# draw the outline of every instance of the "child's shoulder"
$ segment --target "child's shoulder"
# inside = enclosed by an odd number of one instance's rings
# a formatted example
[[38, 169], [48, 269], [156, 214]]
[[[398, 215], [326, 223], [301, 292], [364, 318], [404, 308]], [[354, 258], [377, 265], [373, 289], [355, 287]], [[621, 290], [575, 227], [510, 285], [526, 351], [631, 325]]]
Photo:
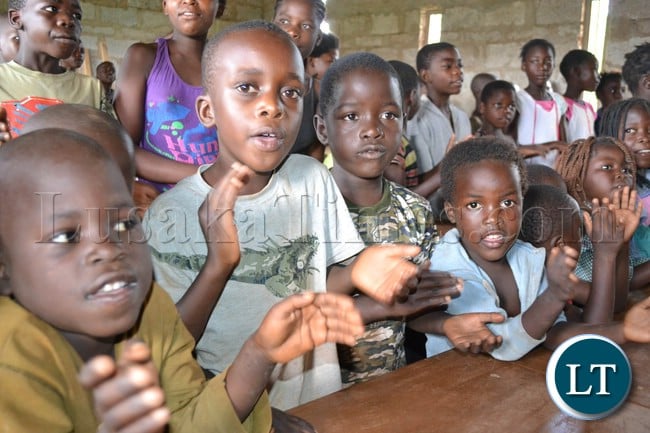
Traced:
[[389, 180], [385, 179], [385, 183], [391, 188], [391, 192], [392, 196], [409, 207], [423, 208], [426, 210], [431, 211], [431, 205], [429, 201], [420, 195], [412, 191], [406, 187]]
[[329, 178], [329, 171], [325, 165], [312, 157], [300, 154], [290, 154], [281, 166], [277, 172], [277, 175], [283, 177], [298, 177], [308, 175], [312, 176], [317, 175]]

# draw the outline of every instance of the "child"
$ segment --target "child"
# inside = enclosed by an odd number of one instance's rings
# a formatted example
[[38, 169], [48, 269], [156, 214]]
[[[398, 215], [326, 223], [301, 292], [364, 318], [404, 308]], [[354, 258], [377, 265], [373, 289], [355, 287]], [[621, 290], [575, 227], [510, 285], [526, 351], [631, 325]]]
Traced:
[[626, 90], [622, 83], [622, 74], [619, 72], [603, 72], [601, 74], [599, 83], [596, 89], [596, 95], [601, 105], [596, 114], [596, 119], [594, 123], [595, 134], [600, 135], [600, 123], [604, 110], [610, 105], [623, 99], [623, 94]]
[[15, 59], [11, 62], [0, 65], [0, 102], [4, 109], [0, 116], [3, 131], [10, 129], [12, 135], [17, 136], [30, 115], [48, 106], [63, 102], [84, 104], [100, 109], [103, 96], [101, 83], [95, 78], [65, 70], [58, 62], [62, 59], [68, 58], [79, 42], [81, 30], [81, 8], [78, 0], [61, 0], [55, 8], [48, 7], [42, 8], [42, 3], [37, 0], [9, 0], [9, 19], [12, 26], [17, 29], [20, 41], [19, 47]]
[[[345, 200], [353, 220], [362, 238], [367, 245], [390, 242], [413, 243], [420, 246], [424, 254], [429, 255], [438, 239], [438, 235], [429, 203], [418, 195], [383, 178], [383, 172], [401, 146], [401, 134], [403, 123], [401, 104], [402, 100], [399, 78], [393, 68], [385, 61], [372, 53], [357, 53], [342, 58], [328, 70], [322, 83], [320, 101], [320, 113], [316, 117], [316, 128], [320, 141], [329, 146], [335, 159], [331, 172]], [[425, 291], [426, 283], [420, 285], [415, 298], [408, 303], [398, 303], [391, 307], [384, 306], [364, 295], [357, 295], [355, 300], [367, 325], [365, 333], [353, 348], [343, 347], [338, 350], [343, 384], [362, 382], [394, 370], [405, 365], [405, 318], [446, 302], [445, 297], [459, 294], [454, 290], [457, 281], [447, 274], [437, 275], [427, 272], [419, 277], [432, 283]]]
[[[275, 0], [273, 22], [289, 34], [301, 53], [302, 58], [306, 63], [309, 56], [320, 41], [322, 36], [320, 26], [325, 18], [326, 9], [325, 4], [322, 0]], [[303, 115], [299, 132], [291, 152], [315, 156], [320, 158], [324, 151], [322, 144], [318, 142], [313, 122], [313, 118], [318, 104], [318, 99], [314, 89], [313, 83], [309, 82], [307, 91], [303, 99]]]
[[[606, 323], [613, 319], [616, 279], [616, 257], [624, 242], [624, 226], [616, 220], [615, 210], [610, 207], [608, 198], [604, 198], [601, 206], [600, 200], [594, 200], [591, 212], [585, 213], [585, 223], [587, 234], [593, 241], [594, 249], [594, 260], [592, 285], [582, 281], [575, 286], [575, 295], [572, 303], [565, 306], [565, 313], [568, 320], [584, 321], [586, 323]], [[582, 226], [581, 210], [576, 201], [567, 192], [550, 185], [531, 185], [524, 196], [522, 226], [519, 239], [545, 249], [548, 258], [554, 247], [568, 246], [576, 251], [580, 251]]]
[[104, 90], [104, 104], [112, 106], [114, 99], [114, 91], [112, 87], [116, 77], [116, 72], [115, 67], [113, 63], [109, 61], [104, 61], [97, 65], [96, 70], [96, 76], [100, 81]]
[[582, 139], [595, 135], [594, 126], [596, 114], [591, 104], [582, 99], [582, 91], [595, 91], [599, 83], [598, 62], [593, 54], [585, 50], [576, 49], [568, 52], [563, 58], [560, 64], [560, 70], [567, 84], [564, 96], [568, 108], [565, 115], [566, 141], [570, 143], [578, 139]]
[[136, 144], [136, 167], [138, 176], [155, 187], [161, 193], [180, 180], [195, 173], [198, 165], [214, 162], [219, 150], [216, 130], [204, 127], [199, 121], [195, 107], [196, 98], [204, 92], [201, 86], [201, 55], [207, 39], [207, 34], [215, 19], [218, 5], [216, 0], [201, 0], [189, 4], [173, 1], [162, 2], [163, 10], [174, 30], [170, 38], [160, 38], [154, 43], [137, 43], [130, 46], [125, 55], [116, 87], [115, 108], [118, 117]]
[[[197, 341], [196, 354], [203, 367], [215, 373], [222, 372], [240, 347], [244, 337], [254, 331], [269, 308], [281, 299], [304, 290], [350, 292], [353, 286], [388, 304], [409, 292], [404, 283], [416, 275], [417, 266], [402, 259], [419, 253], [417, 246], [380, 246], [368, 248], [348, 267], [332, 266], [356, 255], [363, 247], [335, 183], [322, 164], [310, 157], [295, 155], [286, 158], [297, 133], [301, 117], [301, 101], [305, 92], [303, 60], [289, 35], [272, 23], [254, 21], [233, 25], [208, 42], [202, 58], [205, 93], [197, 100], [197, 112], [205, 126], [218, 128], [222, 152], [214, 164], [201, 167], [196, 174], [184, 180], [156, 200], [145, 216], [154, 262], [156, 280], [173, 296], [184, 320]], [[342, 388], [335, 345], [326, 345], [304, 357], [278, 367], [274, 374], [270, 393], [273, 405], [283, 410]], [[239, 236], [217, 242], [199, 229], [199, 207], [213, 187], [216, 194], [223, 194], [224, 176], [233, 165], [249, 180], [232, 200]], [[209, 220], [218, 234], [225, 228], [234, 231], [235, 227], [220, 224], [223, 214], [230, 215], [233, 209], [210, 209], [210, 216], [201, 210], [200, 218]], [[187, 289], [194, 281], [210, 281], [205, 290]]]
[[640, 223], [646, 226], [650, 225], [650, 220], [646, 214], [650, 209], [650, 182], [647, 177], [650, 166], [650, 101], [640, 98], [631, 98], [614, 103], [607, 108], [603, 114], [600, 127], [599, 135], [614, 137], [623, 142], [633, 157], [637, 172], [636, 180], [638, 196], [643, 205], [645, 211]]
[[13, 60], [18, 50], [19, 39], [18, 38], [18, 32], [10, 24], [7, 18], [7, 13], [5, 12], [0, 13], [0, 63], [5, 63]]
[[311, 78], [316, 97], [318, 97], [320, 90], [320, 84], [327, 69], [339, 58], [339, 39], [334, 33], [323, 33], [320, 42], [316, 45], [311, 53], [308, 57], [305, 64], [305, 74]]
[[[572, 271], [579, 253], [568, 246], [554, 248], [546, 261], [544, 250], [518, 240], [522, 216], [522, 195], [526, 187], [525, 169], [518, 153], [508, 144], [492, 138], [479, 138], [460, 143], [449, 151], [442, 163], [443, 192], [447, 214], [456, 227], [445, 234], [431, 256], [431, 261], [438, 269], [445, 270], [464, 280], [463, 294], [449, 303], [447, 312], [450, 316], [435, 325], [437, 335], [428, 335], [427, 355], [431, 356], [453, 347], [450, 341], [455, 344], [480, 331], [493, 333], [502, 338], [502, 344], [490, 352], [493, 357], [503, 360], [516, 360], [544, 341], [545, 346], [552, 349], [571, 336], [586, 332], [602, 334], [620, 343], [630, 340], [650, 342], [650, 335], [647, 331], [650, 321], [649, 299], [629, 313], [624, 322], [595, 325], [565, 322], [562, 313], [565, 304], [575, 296], [574, 284], [578, 281]], [[477, 327], [463, 317], [465, 313], [483, 312], [502, 316], [502, 323], [486, 324], [480, 321]], [[474, 176], [465, 176], [470, 171]]]
[[80, 40], [77, 46], [69, 57], [65, 59], [60, 59], [60, 65], [68, 71], [75, 71], [79, 69], [83, 65], [85, 58], [85, 48]]
[[480, 95], [480, 103], [478, 108], [481, 118], [481, 125], [475, 132], [475, 136], [485, 136], [490, 135], [511, 143], [516, 146], [515, 140], [511, 136], [507, 135], [507, 131], [516, 114], [516, 107], [515, 105], [516, 93], [514, 86], [509, 82], [501, 80], [493, 80], [485, 85]]
[[650, 43], [646, 42], [636, 46], [634, 50], [625, 54], [625, 60], [622, 69], [622, 75], [632, 94], [632, 96], [648, 100], [650, 100]]
[[471, 129], [473, 134], [474, 134], [479, 130], [483, 123], [480, 112], [481, 93], [486, 85], [491, 82], [497, 80], [497, 77], [490, 73], [482, 72], [475, 75], [470, 82], [470, 89], [474, 97], [475, 102], [475, 106], [470, 118]]
[[520, 146], [532, 146], [544, 156], [538, 156], [527, 159], [526, 163], [539, 163], [553, 167], [558, 154], [558, 150], [564, 147], [562, 143], [565, 139], [564, 122], [564, 117], [566, 110], [566, 103], [561, 95], [548, 90], [548, 81], [554, 68], [555, 50], [553, 45], [545, 39], [532, 39], [523, 46], [520, 53], [521, 67], [528, 79], [528, 86], [524, 89], [517, 92], [517, 107], [518, 111], [517, 128], [517, 141]]
[[[631, 253], [630, 242], [639, 222], [642, 207], [637, 204], [637, 192], [633, 190], [636, 170], [633, 158], [623, 143], [611, 137], [591, 138], [584, 140], [577, 140], [569, 146], [558, 162], [558, 171], [565, 180], [569, 192], [581, 206], [592, 210], [594, 200], [609, 200], [615, 207], [617, 221], [625, 226], [624, 242], [616, 257], [616, 293], [615, 312], [620, 312], [626, 307], [629, 287], [629, 279], [633, 278], [634, 267], [648, 261]], [[589, 236], [583, 236], [580, 257], [575, 273], [583, 281], [592, 282], [594, 255], [592, 242]]]
[[418, 51], [416, 60], [418, 73], [426, 88], [426, 98], [422, 98], [422, 105], [414, 118], [408, 122], [407, 129], [410, 141], [417, 154], [419, 171], [426, 172], [431, 170], [440, 163], [445, 153], [446, 148], [453, 134], [457, 138], [465, 138], [471, 134], [471, 128], [468, 116], [459, 108], [450, 103], [450, 96], [460, 93], [463, 82], [462, 60], [459, 51], [451, 43], [442, 42], [426, 45]]
[[567, 187], [561, 175], [557, 171], [550, 167], [540, 164], [528, 164], [526, 168], [527, 170], [527, 178], [529, 186], [538, 185], [548, 185], [559, 189], [563, 192], [567, 193]]
[[[170, 298], [151, 281], [152, 267], [139, 220], [131, 213], [132, 200], [116, 164], [96, 142], [77, 133], [56, 129], [43, 129], [22, 136], [0, 147], [0, 196], [3, 202], [17, 203], [0, 209], [0, 269], [3, 283], [0, 309], [4, 321], [0, 338], [0, 378], [4, 392], [0, 395], [3, 429], [14, 432], [53, 431], [116, 431], [128, 426], [136, 431], [160, 431], [169, 422], [172, 431], [269, 432], [270, 412], [264, 388], [274, 362], [283, 362], [326, 341], [354, 343], [354, 335], [362, 331], [361, 319], [350, 300], [330, 294], [300, 294], [277, 304], [247, 342], [226, 374], [207, 382], [191, 354], [195, 342], [184, 327]], [[47, 194], [40, 191], [57, 191], [56, 200], [44, 208], [39, 203]], [[36, 201], [18, 199], [32, 196]]]

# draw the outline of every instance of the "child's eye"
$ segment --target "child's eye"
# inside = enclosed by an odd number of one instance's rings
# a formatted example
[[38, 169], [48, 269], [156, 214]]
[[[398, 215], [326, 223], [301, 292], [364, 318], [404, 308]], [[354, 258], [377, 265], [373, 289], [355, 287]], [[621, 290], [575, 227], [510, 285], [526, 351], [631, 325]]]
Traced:
[[252, 93], [255, 89], [253, 85], [249, 83], [244, 83], [240, 84], [235, 87], [236, 89], [239, 93], [248, 94]]
[[516, 203], [515, 201], [510, 199], [505, 199], [507, 200], [503, 200], [502, 205], [503, 207], [508, 208], [514, 207]]
[[384, 119], [392, 120], [401, 118], [401, 115], [397, 113], [391, 112], [384, 112], [381, 117]]
[[119, 221], [113, 226], [113, 230], [116, 232], [120, 233], [130, 231], [137, 227], [140, 222], [138, 219], [133, 217], [133, 218], [126, 219], [121, 221]]
[[610, 164], [603, 164], [601, 167], [602, 170], [604, 170], [608, 171], [612, 169], [612, 165]]
[[308, 23], [304, 23], [303, 25], [302, 23], [302, 28], [305, 30], [309, 30], [313, 29], [313, 26], [312, 25]]
[[466, 205], [466, 206], [468, 209], [475, 210], [480, 209], [481, 206], [480, 205], [478, 202], [471, 202]]
[[636, 128], [626, 128], [624, 131], [625, 134], [635, 134], [637, 132]]
[[291, 99], [298, 99], [302, 97], [302, 93], [299, 89], [291, 88], [292, 89], [287, 89], [283, 91], [283, 95]]
[[55, 243], [63, 244], [70, 243], [75, 243], [79, 242], [79, 229], [73, 231], [64, 231], [56, 233], [51, 237], [50, 242]]
[[358, 115], [355, 113], [348, 113], [343, 116], [343, 119], [348, 120], [355, 121], [353, 120], [358, 120]]
[[278, 18], [278, 23], [281, 24], [285, 25], [289, 23], [289, 20], [285, 18], [280, 18], [279, 20]]
[[82, 19], [82, 14], [80, 13], [74, 13], [73, 16], [76, 20], [81, 21]]
[[54, 6], [48, 5], [44, 7], [43, 6], [43, 10], [54, 13], [58, 11], [58, 9]]

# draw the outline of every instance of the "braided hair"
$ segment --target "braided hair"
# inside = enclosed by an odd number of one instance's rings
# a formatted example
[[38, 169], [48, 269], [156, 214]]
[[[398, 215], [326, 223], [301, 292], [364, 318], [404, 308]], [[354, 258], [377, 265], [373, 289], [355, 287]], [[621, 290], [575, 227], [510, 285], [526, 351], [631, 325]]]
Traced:
[[605, 136], [601, 137], [591, 137], [574, 141], [567, 148], [560, 156], [557, 163], [557, 170], [566, 182], [569, 194], [573, 197], [582, 205], [590, 202], [590, 198], [586, 196], [584, 189], [584, 185], [586, 178], [590, 159], [594, 152], [596, 147], [600, 145], [604, 146], [609, 145], [617, 146], [623, 152], [625, 164], [629, 169], [633, 178], [636, 178], [636, 166], [633, 158], [626, 146], [620, 141], [612, 137]]
[[606, 108], [602, 114], [598, 131], [596, 131], [599, 136], [607, 136], [614, 137], [620, 140], [624, 140], [624, 131], [625, 123], [629, 111], [634, 108], [640, 108], [650, 114], [650, 101], [642, 98], [631, 98], [615, 102]]

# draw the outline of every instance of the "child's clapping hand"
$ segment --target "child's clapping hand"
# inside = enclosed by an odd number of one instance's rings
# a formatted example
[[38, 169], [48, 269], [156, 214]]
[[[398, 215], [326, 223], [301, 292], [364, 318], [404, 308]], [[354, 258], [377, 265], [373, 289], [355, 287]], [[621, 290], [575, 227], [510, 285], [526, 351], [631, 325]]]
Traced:
[[624, 242], [626, 226], [622, 223], [620, 223], [616, 213], [615, 205], [611, 203], [608, 198], [603, 198], [602, 202], [597, 199], [592, 199], [592, 204], [591, 213], [584, 212], [584, 223], [587, 234], [591, 240], [596, 253], [601, 252], [615, 256], [619, 251]]
[[575, 285], [579, 283], [579, 280], [574, 273], [579, 255], [579, 252], [572, 248], [567, 246], [561, 247], [554, 247], [550, 253], [546, 263], [546, 267], [549, 284], [548, 289], [550, 294], [563, 303], [571, 302], [575, 295]]
[[457, 349], [464, 352], [479, 353], [483, 352], [488, 353], [500, 346], [503, 340], [502, 336], [496, 335], [487, 327], [487, 323], [501, 323], [505, 321], [505, 317], [498, 313], [486, 313], [470, 313], [451, 316], [444, 321], [443, 329], [446, 336], [454, 346]]
[[107, 356], [98, 356], [85, 363], [79, 374], [79, 379], [83, 386], [92, 391], [96, 413], [101, 423], [97, 433], [114, 433], [118, 432], [141, 433], [152, 433], [163, 432], [170, 417], [169, 410], [164, 406], [165, 396], [159, 384], [158, 373], [151, 360], [150, 350], [144, 343], [137, 341], [128, 341], [118, 362]]

